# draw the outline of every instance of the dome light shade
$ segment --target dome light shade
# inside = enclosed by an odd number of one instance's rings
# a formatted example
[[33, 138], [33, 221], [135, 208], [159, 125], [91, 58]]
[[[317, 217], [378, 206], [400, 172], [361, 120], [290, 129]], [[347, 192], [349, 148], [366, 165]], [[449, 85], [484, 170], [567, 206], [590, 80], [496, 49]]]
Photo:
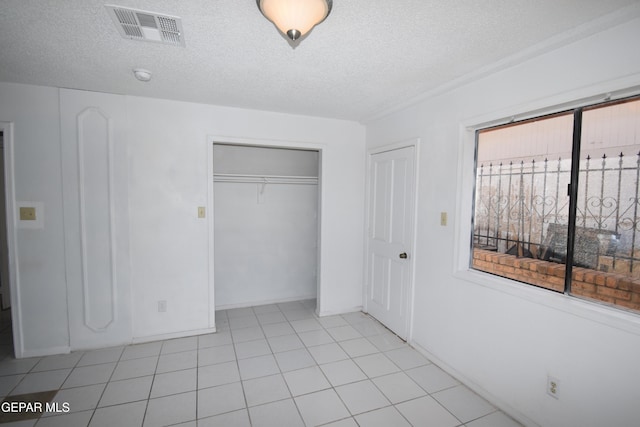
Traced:
[[274, 24], [282, 34], [284, 34], [293, 41], [295, 41], [306, 34], [318, 24], [325, 20], [332, 8], [332, 0], [257, 0], [258, 7], [264, 16]]

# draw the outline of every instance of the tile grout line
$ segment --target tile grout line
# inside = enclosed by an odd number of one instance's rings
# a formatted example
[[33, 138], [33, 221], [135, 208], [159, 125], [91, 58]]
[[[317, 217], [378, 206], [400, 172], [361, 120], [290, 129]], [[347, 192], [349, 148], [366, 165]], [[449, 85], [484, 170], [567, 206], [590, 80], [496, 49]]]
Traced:
[[[347, 413], [352, 415], [327, 422], [330, 424], [334, 422], [351, 419], [355, 422], [355, 417], [364, 414], [376, 411], [382, 409], [392, 407], [400, 414], [403, 419], [408, 420], [404, 413], [395, 406], [405, 403], [417, 400], [426, 397], [430, 398], [442, 409], [460, 423], [457, 427], [461, 427], [465, 425], [450, 409], [438, 400], [435, 396], [439, 393], [458, 387], [462, 389], [468, 389], [463, 383], [459, 383], [452, 385], [430, 392], [418, 383], [408, 372], [409, 371], [431, 365], [440, 369], [428, 359], [424, 358], [427, 363], [416, 366], [410, 366], [404, 369], [395, 361], [389, 355], [389, 353], [406, 348], [415, 350], [409, 344], [404, 341], [400, 347], [388, 347], [389, 342], [381, 340], [370, 341], [371, 337], [386, 335], [389, 330], [384, 328], [377, 330], [376, 334], [364, 335], [360, 328], [354, 326], [370, 319], [375, 322], [378, 322], [365, 313], [356, 313], [363, 317], [350, 316], [348, 320], [342, 315], [334, 315], [344, 321], [347, 325], [336, 325], [330, 321], [326, 326], [307, 304], [300, 302], [300, 308], [293, 306], [289, 303], [283, 308], [278, 304], [274, 304], [276, 311], [260, 313], [256, 312], [255, 307], [250, 307], [250, 315], [254, 317], [263, 337], [235, 343], [234, 330], [242, 329], [245, 327], [231, 327], [232, 322], [228, 315], [228, 310], [223, 311], [227, 321], [225, 326], [229, 329], [220, 329], [219, 332], [227, 332], [230, 339], [230, 343], [232, 347], [236, 369], [238, 370], [239, 382], [243, 392], [244, 405], [249, 421], [252, 425], [250, 410], [245, 384], [240, 372], [240, 360], [249, 359], [262, 356], [263, 355], [254, 356], [242, 359], [238, 358], [237, 344], [249, 343], [253, 341], [264, 340], [266, 343], [266, 347], [271, 351], [268, 354], [275, 362], [278, 372], [280, 378], [284, 383], [289, 395], [288, 397], [251, 406], [256, 407], [263, 406], [282, 401], [292, 400], [299, 416], [304, 421], [300, 408], [296, 400], [297, 398], [320, 392], [326, 390], [332, 390], [338, 397], [340, 404], [347, 408]], [[349, 382], [338, 386], [333, 384], [322, 369], [319, 362], [310, 350], [312, 348], [330, 344], [336, 345], [336, 349], [340, 349], [346, 358], [324, 363], [327, 364], [343, 361], [350, 361], [357, 366], [358, 370], [363, 373], [364, 379]], [[38, 365], [46, 361], [47, 357], [39, 357], [26, 373], [8, 374], [11, 375], [23, 375], [18, 382], [8, 393], [12, 392], [26, 379], [29, 374], [50, 372], [65, 369], [69, 369], [69, 372], [58, 389], [56, 390], [56, 394], [62, 390], [65, 383], [77, 368], [87, 368], [109, 363], [115, 364], [94, 407], [85, 412], [92, 411], [88, 423], [89, 425], [94, 419], [100, 402], [106, 394], [109, 385], [116, 382], [134, 379], [143, 377], [124, 378], [120, 380], [114, 379], [119, 364], [125, 360], [134, 360], [146, 357], [134, 357], [130, 359], [123, 359], [127, 350], [130, 346], [123, 346], [115, 362], [102, 362], [79, 366], [87, 355], [91, 353], [90, 351], [84, 351], [80, 357], [76, 360], [70, 368], [49, 369], [40, 371], [36, 371]], [[336, 388], [365, 381], [373, 383], [374, 389], [382, 395], [388, 404], [380, 408], [373, 409], [353, 415], [338, 392]], [[412, 383], [416, 385], [426, 395], [414, 397], [393, 403], [374, 380], [401, 373], [406, 375]], [[313, 391], [294, 397], [291, 388], [285, 377], [285, 374], [316, 367], [320, 370], [322, 377], [329, 384], [328, 388]], [[390, 372], [372, 377], [365, 373], [356, 361], [356, 359], [374, 355], [380, 355], [394, 366], [400, 370], [396, 372]], [[313, 365], [289, 370], [285, 372], [282, 367], [276, 356], [277, 354], [290, 352], [303, 350], [309, 356], [314, 363]], [[161, 342], [154, 368], [150, 387], [146, 399], [120, 403], [115, 405], [108, 405], [103, 407], [110, 407], [137, 402], [146, 401], [145, 409], [142, 415], [142, 424], [146, 421], [149, 414], [149, 405], [152, 398], [152, 392], [157, 380], [158, 370], [163, 349], [169, 348], [167, 343], [173, 340], [163, 340]], [[199, 389], [200, 383], [201, 359], [200, 350], [210, 347], [200, 348], [200, 341], [205, 335], [195, 337], [196, 347], [195, 349], [196, 353], [195, 361], [196, 365], [195, 394], [196, 399], [195, 412], [195, 421], [197, 424], [199, 415], [198, 404]], [[345, 350], [344, 344], [345, 342], [364, 339], [364, 342], [368, 343], [376, 349], [376, 353], [364, 354], [357, 354], [357, 351], [353, 356]], [[280, 351], [276, 351], [275, 345], [269, 339], [288, 335], [295, 336], [301, 343], [302, 347]], [[311, 332], [313, 331], [322, 331], [327, 334], [331, 338], [331, 342], [319, 344], [313, 342], [310, 346], [302, 340], [300, 334], [306, 332]], [[345, 327], [347, 326], [358, 331], [359, 337], [354, 337], [344, 340], [338, 341], [334, 335], [328, 329]], [[265, 328], [267, 325], [282, 323], [293, 331], [285, 334], [268, 337]], [[294, 326], [295, 322], [299, 321], [312, 320], [316, 322], [320, 325], [320, 329], [314, 329], [298, 331]], [[263, 323], [259, 316], [259, 314], [277, 313], [284, 317], [284, 321], [280, 322]], [[512, 418], [500, 410], [500, 409], [489, 403], [492, 410], [485, 414], [476, 417], [468, 421], [468, 424], [497, 413], [501, 414], [510, 419]], [[180, 365], [174, 365], [168, 373], [186, 371], [192, 368], [172, 369]], [[80, 385], [63, 390], [71, 390], [77, 388], [102, 384], [104, 383], [97, 383], [95, 384]], [[165, 354], [174, 354], [185, 353], [191, 351], [179, 347], [179, 351]], [[213, 415], [215, 417], [237, 411], [238, 410], [232, 410]], [[188, 393], [188, 392], [179, 392], [159, 397], [165, 397]], [[265, 378], [273, 374], [259, 376], [245, 381], [254, 379]], [[212, 348], [224, 346], [226, 344], [213, 344]], [[181, 421], [174, 425], [180, 424], [194, 421], [190, 419], [186, 421]], [[36, 420], [35, 424], [39, 426], [42, 416]], [[233, 383], [224, 383], [212, 387], [217, 387]], [[53, 418], [59, 415], [53, 415], [45, 418]], [[343, 338], [349, 334], [336, 336]], [[4, 357], [0, 363], [4, 362], [8, 357]], [[290, 312], [300, 311], [303, 313], [292, 313]], [[219, 362], [212, 365], [220, 364], [225, 362]], [[296, 318], [302, 314], [303, 318]], [[339, 334], [343, 331], [334, 331]], [[286, 317], [288, 312], [291, 317]], [[78, 411], [77, 414], [86, 411]], [[238, 318], [247, 316], [237, 316]], [[306, 327], [302, 325], [302, 330]], [[405, 365], [407, 364], [398, 359]], [[235, 324], [241, 324], [241, 321]], [[176, 338], [177, 341], [182, 338]], [[285, 344], [283, 348], [288, 347]], [[377, 346], [374, 342], [378, 342]], [[471, 389], [471, 393], [475, 394]]]
[[153, 386], [156, 380], [157, 371], [159, 366], [162, 355], [162, 350], [166, 342], [166, 340], [162, 342], [159, 350], [155, 368], [151, 385], [149, 390], [149, 394], [143, 415], [142, 420], [141, 426], [143, 426], [146, 420], [149, 409], [151, 399], [151, 395], [153, 388]]
[[[297, 402], [286, 379], [283, 372], [281, 372], [282, 378], [288, 390], [295, 408], [303, 424], [306, 425], [304, 418]], [[302, 343], [305, 349], [310, 355], [313, 358], [308, 351], [306, 345], [299, 335], [297, 330], [291, 324], [285, 313], [283, 312], [283, 316], [287, 320], [287, 324], [294, 330], [294, 334], [298, 340]], [[279, 369], [280, 367], [278, 363]], [[314, 361], [315, 363], [315, 358]], [[277, 364], [277, 359], [276, 362]]]
[[[114, 368], [105, 385], [100, 396], [97, 401], [95, 407], [87, 425], [88, 426], [90, 425], [94, 418], [96, 413], [99, 408], [100, 401], [101, 401], [114, 374], [125, 350], [126, 346], [125, 346], [119, 356], [118, 359], [115, 364]], [[88, 365], [91, 366], [93, 365]]]
[[[197, 426], [199, 404], [198, 406], [199, 398], [199, 376], [200, 368], [199, 364], [200, 360], [200, 336], [198, 336], [196, 340], [196, 365], [195, 370], [196, 368], [195, 381], [195, 416], [196, 424]], [[214, 309], [214, 325], [215, 323], [215, 307]]]

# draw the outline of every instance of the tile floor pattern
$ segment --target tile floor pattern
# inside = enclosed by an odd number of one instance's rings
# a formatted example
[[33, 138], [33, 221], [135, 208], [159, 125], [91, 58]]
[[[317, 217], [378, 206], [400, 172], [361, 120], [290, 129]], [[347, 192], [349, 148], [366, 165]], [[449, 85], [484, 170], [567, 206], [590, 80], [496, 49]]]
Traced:
[[315, 300], [308, 300], [216, 312], [217, 333], [191, 337], [53, 356], [15, 360], [11, 355], [11, 333], [7, 327], [0, 330], [0, 397], [58, 389], [54, 402], [68, 402], [71, 412], [64, 414], [44, 414], [40, 419], [1, 424], [2, 427], [87, 427], [141, 427], [168, 426], [195, 427], [274, 426], [392, 427], [411, 426], [449, 427], [514, 427], [520, 425], [433, 364], [363, 312], [319, 318], [314, 314]]

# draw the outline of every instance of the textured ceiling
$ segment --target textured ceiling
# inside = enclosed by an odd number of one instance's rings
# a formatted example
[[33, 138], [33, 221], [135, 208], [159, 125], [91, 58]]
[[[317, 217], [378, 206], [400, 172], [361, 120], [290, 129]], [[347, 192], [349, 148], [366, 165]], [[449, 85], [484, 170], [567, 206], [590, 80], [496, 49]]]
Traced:
[[[331, 15], [294, 50], [259, 12], [254, 0], [115, 0], [108, 3], [182, 17], [186, 48], [127, 40], [119, 35], [104, 6], [105, 0], [0, 0], [0, 81], [92, 90], [362, 121], [390, 110], [405, 102], [491, 68], [494, 63], [506, 63], [524, 52], [535, 53], [640, 15], [640, 0], [335, 0]], [[132, 74], [133, 67], [152, 70], [153, 78], [149, 83], [137, 82]]]

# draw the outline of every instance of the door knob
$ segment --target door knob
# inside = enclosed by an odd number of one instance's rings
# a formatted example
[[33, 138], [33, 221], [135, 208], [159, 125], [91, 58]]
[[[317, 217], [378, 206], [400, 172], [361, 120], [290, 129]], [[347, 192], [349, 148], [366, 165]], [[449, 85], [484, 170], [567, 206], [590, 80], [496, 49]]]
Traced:
[[399, 258], [403, 259], [407, 259], [407, 254], [406, 252], [402, 252], [404, 253], [399, 254]]

